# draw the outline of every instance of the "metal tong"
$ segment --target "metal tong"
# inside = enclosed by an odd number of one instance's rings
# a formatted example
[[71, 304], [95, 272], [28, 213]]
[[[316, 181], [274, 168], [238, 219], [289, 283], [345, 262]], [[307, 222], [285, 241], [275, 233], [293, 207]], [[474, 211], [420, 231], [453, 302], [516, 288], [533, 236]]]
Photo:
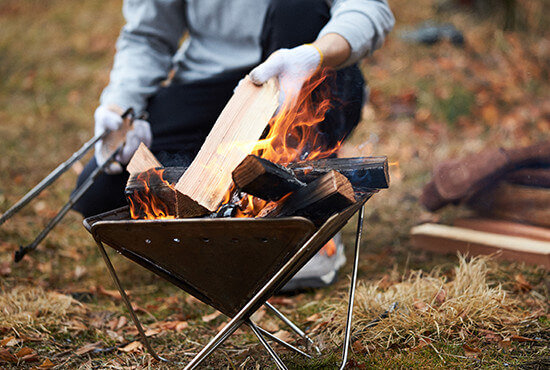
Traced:
[[[105, 131], [89, 140], [79, 149], [71, 155], [71, 157], [61, 164], [51, 172], [16, 203], [0, 216], [0, 226], [9, 219], [35, 198], [65, 172], [76, 162], [92, 149], [97, 142], [106, 138], [112, 131]], [[38, 245], [61, 220], [72, 207], [85, 193], [92, 185], [99, 174], [114, 160], [116, 156], [122, 149], [124, 142], [122, 142], [112, 153], [102, 165], [97, 167], [89, 176], [71, 195], [68, 201], [48, 223], [44, 229], [40, 232], [33, 242], [24, 247], [22, 245], [15, 253], [14, 259], [17, 263], [29, 252], [37, 248]], [[121, 116], [124, 119], [129, 119], [131, 123], [134, 118], [134, 112], [132, 108], [128, 108]]]

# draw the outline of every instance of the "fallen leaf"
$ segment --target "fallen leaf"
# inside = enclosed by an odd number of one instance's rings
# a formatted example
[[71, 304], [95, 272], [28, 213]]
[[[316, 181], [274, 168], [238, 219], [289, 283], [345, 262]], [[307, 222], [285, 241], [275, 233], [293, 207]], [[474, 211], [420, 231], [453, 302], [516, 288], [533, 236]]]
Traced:
[[46, 369], [51, 368], [55, 366], [53, 362], [47, 358], [42, 362], [42, 364], [37, 367], [41, 369]]
[[262, 308], [261, 308], [255, 312], [250, 318], [254, 323], [256, 323], [260, 322], [265, 315], [266, 314], [266, 310]]
[[142, 343], [139, 341], [134, 341], [125, 346], [121, 348], [118, 348], [122, 351], [128, 353], [136, 352], [140, 351], [142, 347]]
[[517, 335], [513, 335], [509, 338], [511, 341], [522, 342], [535, 342], [538, 340], [530, 338], [522, 336]]
[[17, 362], [17, 357], [12, 354], [8, 349], [0, 349], [0, 359], [1, 361], [10, 362]]
[[202, 302], [193, 296], [190, 295], [186, 297], [185, 302], [190, 305], [194, 305], [195, 304], [200, 303]]
[[306, 321], [309, 322], [315, 322], [319, 320], [322, 317], [320, 313], [316, 313], [306, 318]]
[[121, 316], [118, 320], [118, 322], [116, 326], [116, 330], [119, 330], [127, 324], [128, 322], [127, 318], [125, 316]]
[[208, 315], [203, 316], [202, 319], [203, 322], [209, 322], [217, 318], [221, 313], [218, 311], [217, 311], [213, 313]]
[[521, 274], [516, 274], [514, 278], [516, 283], [516, 287], [519, 291], [524, 292], [528, 292], [532, 290], [532, 285], [526, 280], [524, 276], [520, 273]]
[[296, 303], [291, 299], [286, 297], [272, 297], [267, 301], [270, 303], [274, 305], [291, 306], [292, 306]]
[[418, 310], [422, 312], [423, 312], [427, 311], [429, 306], [425, 302], [421, 301], [415, 301], [413, 304], [414, 307]]
[[185, 321], [179, 321], [175, 327], [176, 332], [180, 332], [188, 328], [189, 324]]
[[75, 351], [75, 354], [80, 356], [81, 355], [88, 353], [96, 349], [98, 349], [102, 347], [102, 343], [103, 342], [99, 341], [94, 343], [89, 343], [81, 347]]
[[149, 329], [145, 331], [145, 335], [148, 337], [151, 336], [156, 335], [162, 332], [162, 330], [158, 328], [156, 329]]
[[284, 330], [280, 330], [273, 334], [273, 335], [279, 339], [280, 339], [286, 342], [292, 341], [292, 336], [290, 332]]
[[275, 332], [279, 330], [280, 330], [280, 325], [279, 327], [278, 323], [273, 320], [267, 320], [262, 323], [262, 327], [266, 330], [270, 332]]
[[2, 262], [4, 263], [0, 263], [0, 276], [7, 276], [11, 274], [12, 270], [9, 262]]
[[74, 272], [74, 276], [75, 280], [79, 280], [82, 277], [87, 273], [87, 271], [86, 267], [78, 265], [77, 267], [76, 265]]
[[[97, 294], [100, 295], [106, 296], [112, 298], [116, 300], [121, 300], [122, 298], [119, 292], [120, 291], [112, 290], [107, 290], [103, 288], [104, 287], [100, 285], [95, 288]], [[126, 291], [126, 294], [129, 295], [129, 293], [130, 292]]]
[[20, 349], [15, 353], [15, 355], [17, 358], [21, 358], [30, 354], [34, 353], [34, 350], [28, 347], [24, 347]]
[[499, 342], [499, 346], [500, 346], [505, 349], [510, 349], [511, 345], [511, 341], [510, 338], [506, 338]]
[[470, 345], [464, 344], [463, 343], [463, 348], [465, 352], [465, 356], [467, 357], [476, 358], [481, 354], [481, 350], [477, 348], [473, 347], [468, 346]]
[[14, 337], [12, 336], [4, 338], [1, 342], [0, 340], [0, 346], [1, 346], [11, 347], [16, 345], [20, 342]]
[[40, 359], [39, 358], [37, 353], [33, 353], [28, 355], [27, 355], [20, 358], [20, 361], [27, 362], [36, 362]]
[[438, 293], [437, 293], [435, 297], [435, 301], [439, 304], [441, 304], [445, 301], [447, 294], [447, 293], [444, 289], [440, 289]]

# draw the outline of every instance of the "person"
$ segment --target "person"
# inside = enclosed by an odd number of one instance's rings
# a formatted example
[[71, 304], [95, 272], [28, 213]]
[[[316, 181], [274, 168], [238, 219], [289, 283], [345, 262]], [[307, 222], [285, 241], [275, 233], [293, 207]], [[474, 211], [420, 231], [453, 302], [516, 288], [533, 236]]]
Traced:
[[[275, 76], [278, 80], [282, 99], [293, 100], [303, 84], [319, 67], [332, 67], [337, 70], [331, 88], [338, 104], [329, 110], [319, 129], [329, 147], [347, 136], [358, 123], [365, 98], [365, 83], [357, 63], [382, 45], [386, 35], [394, 26], [394, 18], [386, 0], [213, 0], [209, 1], [189, 0], [124, 0], [123, 13], [126, 23], [120, 34], [109, 83], [101, 95], [100, 104], [94, 113], [96, 133], [119, 128], [122, 122], [121, 113], [131, 107], [138, 113], [147, 112], [147, 120], [134, 120], [134, 129], [127, 134], [126, 143], [116, 162], [109, 165], [73, 209], [87, 217], [125, 205], [124, 190], [128, 175], [123, 169], [141, 142], [145, 143], [164, 165], [184, 165], [191, 162], [240, 80], [248, 74], [254, 83], [261, 84]], [[86, 165], [77, 182], [78, 187], [94, 169], [105, 161], [99, 141], [93, 159]], [[334, 272], [343, 262], [342, 253], [320, 273], [326, 277], [323, 281], [333, 280]]]

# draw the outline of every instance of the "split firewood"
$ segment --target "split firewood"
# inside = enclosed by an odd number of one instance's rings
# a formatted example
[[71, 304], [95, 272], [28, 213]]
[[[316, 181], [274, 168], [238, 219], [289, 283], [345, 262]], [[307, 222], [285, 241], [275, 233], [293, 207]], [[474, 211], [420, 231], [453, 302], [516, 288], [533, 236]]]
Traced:
[[517, 222], [506, 221], [486, 218], [459, 218], [454, 221], [454, 226], [474, 230], [505, 235], [523, 237], [536, 240], [546, 241], [550, 242], [550, 229], [548, 228], [522, 224]]
[[236, 186], [242, 191], [261, 199], [273, 201], [278, 200], [287, 194], [306, 186], [306, 184], [298, 180], [292, 171], [280, 165], [254, 155], [248, 155], [235, 169], [232, 173], [233, 180]]
[[550, 189], [545, 188], [510, 184], [502, 180], [497, 186], [489, 187], [468, 200], [467, 205], [475, 210], [479, 213], [486, 216], [499, 218], [546, 227], [550, 227]]
[[131, 176], [152, 169], [162, 167], [162, 165], [150, 151], [142, 141], [139, 146], [137, 150], [132, 157], [126, 168]]
[[193, 162], [176, 184], [178, 209], [178, 217], [190, 217], [199, 216], [216, 211], [223, 200], [224, 196], [232, 185], [231, 173], [253, 149], [257, 141], [261, 136], [278, 105], [278, 93], [275, 80], [271, 80], [261, 86], [254, 85], [247, 77], [237, 87], [234, 94], [220, 115]]
[[518, 261], [541, 265], [550, 269], [550, 242], [543, 241], [522, 237], [511, 236], [494, 233], [478, 231], [465, 228], [434, 224], [424, 224], [411, 229], [411, 241], [413, 246], [435, 252], [456, 254], [457, 251], [474, 255], [492, 255], [498, 252], [497, 257], [517, 262]]
[[349, 180], [356, 191], [363, 191], [371, 189], [389, 188], [389, 183], [388, 164], [387, 157], [361, 157], [357, 158], [333, 158], [293, 163], [287, 165], [294, 173], [299, 180], [308, 183], [329, 172], [335, 170], [342, 174]]
[[505, 176], [505, 180], [510, 183], [520, 185], [524, 185], [528, 186], [550, 188], [550, 168], [524, 168], [509, 173]]
[[354, 190], [349, 180], [343, 175], [338, 172], [333, 170], [320, 177], [282, 200], [266, 217], [302, 216], [311, 220], [314, 224], [318, 226], [325, 222], [331, 216], [356, 202]]
[[147, 213], [158, 216], [172, 216], [177, 216], [177, 205], [176, 192], [173, 186], [185, 171], [186, 167], [169, 167], [165, 168], [155, 168], [149, 169], [143, 172], [131, 174], [127, 183], [125, 190], [125, 194], [131, 207], [134, 218], [146, 218]]

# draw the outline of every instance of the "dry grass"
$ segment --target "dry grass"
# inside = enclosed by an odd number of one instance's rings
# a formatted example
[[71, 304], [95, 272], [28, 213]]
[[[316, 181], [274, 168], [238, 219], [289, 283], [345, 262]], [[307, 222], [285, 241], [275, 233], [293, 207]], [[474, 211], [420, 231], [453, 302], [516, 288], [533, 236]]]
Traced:
[[[412, 271], [404, 281], [383, 288], [381, 282], [361, 282], [357, 290], [354, 321], [355, 337], [360, 338], [364, 345], [388, 348], [394, 346], [415, 347], [420, 339], [455, 341], [463, 342], [481, 331], [491, 331], [503, 339], [515, 335], [524, 334], [527, 327], [536, 323], [542, 312], [535, 312], [524, 309], [520, 299], [504, 290], [501, 284], [490, 280], [489, 276], [498, 266], [485, 257], [468, 259], [459, 255], [459, 264], [454, 269], [453, 276], [449, 278], [436, 269], [427, 274], [422, 271]], [[334, 338], [341, 338], [345, 322], [348, 296], [333, 302], [325, 313], [324, 319], [329, 321], [330, 335]], [[396, 307], [376, 324], [372, 324], [383, 312], [387, 312], [392, 305]]]
[[85, 306], [67, 295], [52, 291], [47, 291], [40, 287], [36, 287], [23, 285], [19, 285], [10, 289], [3, 287], [0, 290], [0, 322], [3, 327], [14, 329], [18, 332], [39, 331], [48, 331], [45, 327], [59, 324], [63, 320], [72, 315], [81, 315], [86, 312]]

